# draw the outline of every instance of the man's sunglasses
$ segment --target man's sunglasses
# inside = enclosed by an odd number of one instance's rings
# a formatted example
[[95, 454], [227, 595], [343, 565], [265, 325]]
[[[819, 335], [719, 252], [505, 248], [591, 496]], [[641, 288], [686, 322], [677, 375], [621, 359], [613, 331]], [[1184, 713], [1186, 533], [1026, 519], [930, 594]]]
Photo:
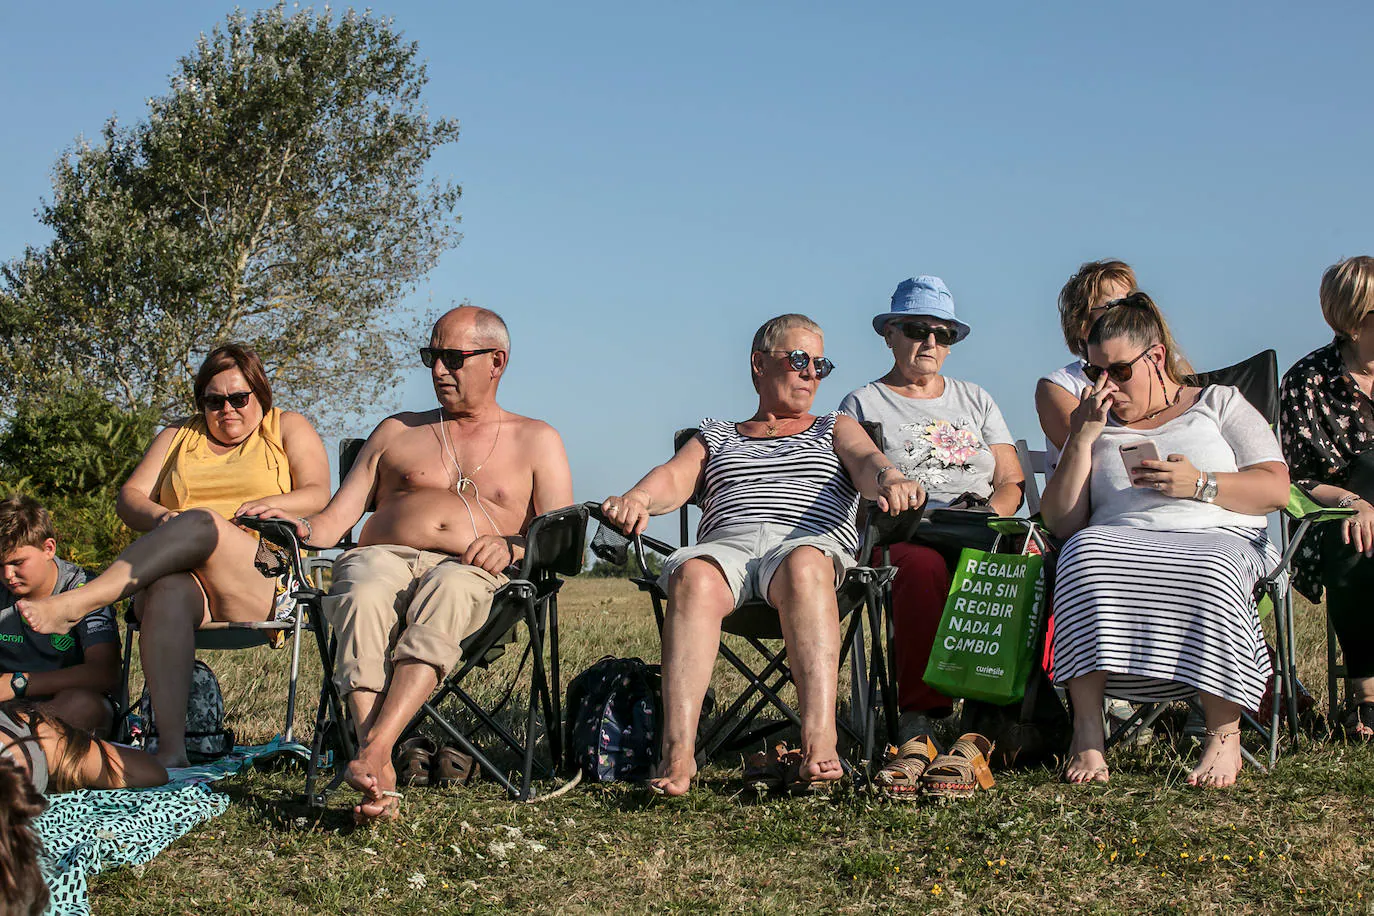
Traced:
[[793, 370], [800, 372], [806, 369], [809, 364], [814, 366], [814, 373], [817, 380], [826, 378], [836, 366], [827, 358], [823, 357], [812, 358], [806, 351], [799, 349], [790, 351], [773, 350], [765, 351], [771, 355], [780, 354], [786, 359]]
[[956, 342], [958, 335], [956, 329], [945, 326], [933, 326], [916, 322], [899, 322], [898, 326], [905, 337], [914, 341], [923, 341], [933, 334], [937, 345], [947, 347], [951, 346]]
[[214, 412], [222, 411], [227, 404], [235, 409], [242, 409], [246, 407], [252, 394], [246, 390], [225, 395], [210, 394], [202, 395], [201, 404], [207, 411]]
[[460, 369], [468, 358], [483, 354], [495, 352], [500, 348], [490, 348], [469, 350], [424, 347], [419, 350], [421, 361], [425, 368], [432, 368], [435, 364], [436, 360], [441, 362], [448, 370], [453, 371]]
[[1113, 363], [1106, 367], [1099, 367], [1085, 361], [1081, 366], [1086, 377], [1095, 384], [1105, 372], [1111, 380], [1119, 384], [1129, 381], [1133, 375], [1133, 365], [1151, 351], [1153, 344], [1134, 359], [1126, 362]]

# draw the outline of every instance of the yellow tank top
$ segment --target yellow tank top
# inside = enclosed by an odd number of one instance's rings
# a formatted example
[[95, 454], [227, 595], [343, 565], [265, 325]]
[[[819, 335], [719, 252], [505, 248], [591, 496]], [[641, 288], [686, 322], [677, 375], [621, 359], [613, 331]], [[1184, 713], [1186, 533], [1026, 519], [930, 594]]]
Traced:
[[176, 432], [153, 492], [156, 503], [175, 511], [196, 508], [212, 509], [228, 519], [246, 502], [291, 491], [289, 462], [283, 447], [280, 428], [281, 412], [277, 407], [266, 412], [260, 425], [247, 439], [225, 454], [212, 452], [203, 415], [196, 415]]

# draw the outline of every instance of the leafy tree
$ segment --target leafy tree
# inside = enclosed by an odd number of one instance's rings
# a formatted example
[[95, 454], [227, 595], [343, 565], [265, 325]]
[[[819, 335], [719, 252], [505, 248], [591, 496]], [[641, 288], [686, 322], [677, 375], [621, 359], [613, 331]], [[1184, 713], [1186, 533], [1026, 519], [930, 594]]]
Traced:
[[147, 118], [128, 128], [111, 119], [96, 142], [78, 142], [53, 167], [53, 196], [37, 213], [55, 237], [0, 269], [0, 410], [43, 398], [52, 389], [91, 388], [131, 410], [151, 405], [164, 419], [186, 412], [191, 376], [207, 350], [227, 340], [245, 340], [261, 354], [282, 402], [315, 414], [345, 415], [384, 396], [396, 383], [398, 362], [415, 345], [415, 326], [398, 316], [397, 303], [459, 238], [456, 229], [459, 186], [424, 176], [431, 155], [459, 135], [456, 121], [430, 118], [420, 98], [428, 78], [415, 43], [405, 42], [390, 21], [369, 14], [291, 13], [279, 6], [250, 14], [235, 12], [179, 60], [167, 94], [150, 100]]

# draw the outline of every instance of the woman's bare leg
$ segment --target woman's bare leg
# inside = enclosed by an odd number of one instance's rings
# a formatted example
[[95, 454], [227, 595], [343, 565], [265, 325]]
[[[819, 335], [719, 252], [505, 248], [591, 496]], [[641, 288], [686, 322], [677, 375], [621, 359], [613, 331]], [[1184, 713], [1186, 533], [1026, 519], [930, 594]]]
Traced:
[[779, 610], [781, 627], [799, 700], [804, 761], [800, 777], [807, 781], [839, 780], [844, 775], [838, 752], [835, 716], [840, 646], [840, 629], [835, 587], [835, 568], [832, 560], [817, 548], [802, 546], [789, 553], [770, 581], [768, 592], [769, 603]]
[[185, 722], [195, 651], [195, 630], [210, 619], [236, 621], [265, 620], [270, 612], [275, 587], [274, 580], [261, 576], [252, 564], [258, 543], [255, 538], [213, 513], [206, 513], [215, 527], [216, 550], [192, 573], [180, 572], [159, 578], [140, 593], [134, 605], [140, 620], [140, 652], [149, 693], [158, 722], [159, 734], [157, 760], [166, 767], [186, 766]]
[[210, 510], [189, 510], [139, 538], [119, 555], [103, 573], [79, 589], [73, 589], [47, 598], [17, 602], [18, 606], [31, 628], [40, 633], [65, 633], [82, 618], [93, 611], [129, 596], [165, 576], [195, 569], [206, 563], [215, 551], [227, 522]]
[[722, 621], [734, 608], [734, 598], [722, 571], [711, 560], [696, 558], [684, 562], [670, 577], [663, 635], [662, 658], [664, 726], [661, 761], [650, 785], [668, 795], [685, 795], [696, 772], [695, 741], [701, 709], [718, 652]]
[[205, 597], [196, 579], [187, 572], [160, 578], [137, 597], [134, 608], [140, 622], [139, 645], [145, 679], [158, 729], [157, 761], [165, 767], [183, 767], [188, 765], [185, 743], [186, 716], [195, 651], [195, 629], [209, 618], [205, 608]]
[[1102, 709], [1107, 672], [1098, 671], [1082, 675], [1069, 681], [1067, 685], [1074, 716], [1072, 745], [1064, 779], [1071, 783], [1107, 782], [1110, 778], [1105, 759], [1105, 735]]

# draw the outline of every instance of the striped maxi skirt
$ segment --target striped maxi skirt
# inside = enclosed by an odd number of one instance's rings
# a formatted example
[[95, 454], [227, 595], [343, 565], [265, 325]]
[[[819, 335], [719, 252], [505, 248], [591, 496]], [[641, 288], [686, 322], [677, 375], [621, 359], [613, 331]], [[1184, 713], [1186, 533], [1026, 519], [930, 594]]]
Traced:
[[1273, 670], [1252, 595], [1256, 584], [1280, 559], [1263, 530], [1236, 527], [1178, 531], [1160, 531], [1125, 527], [1091, 526], [1072, 535], [1059, 556], [1054, 588], [1053, 679], [1058, 684], [1095, 671], [1107, 672], [1106, 694], [1143, 703], [1183, 699], [1203, 690], [1253, 711], [1258, 708]]

